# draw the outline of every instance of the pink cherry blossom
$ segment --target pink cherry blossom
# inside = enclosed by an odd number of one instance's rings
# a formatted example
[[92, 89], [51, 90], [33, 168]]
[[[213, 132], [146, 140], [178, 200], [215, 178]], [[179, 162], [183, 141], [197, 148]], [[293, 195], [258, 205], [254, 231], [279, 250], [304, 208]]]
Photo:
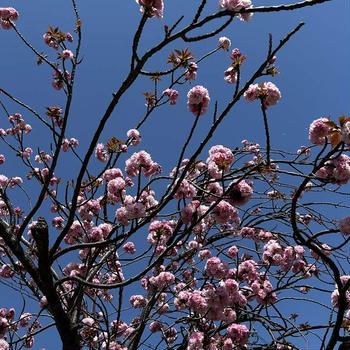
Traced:
[[[339, 297], [340, 299], [339, 291], [340, 290], [336, 289], [332, 292], [331, 297], [331, 301], [333, 306], [338, 308], [339, 306]], [[350, 292], [348, 291], [346, 291], [345, 294], [345, 299], [344, 297], [345, 305], [345, 310], [349, 310], [350, 308]]]
[[103, 177], [106, 181], [110, 181], [111, 180], [119, 177], [123, 178], [123, 174], [121, 170], [118, 168], [110, 168], [112, 169], [108, 169], [104, 172]]
[[8, 350], [10, 349], [10, 345], [7, 343], [5, 339], [0, 339], [0, 350]]
[[73, 59], [74, 56], [72, 51], [67, 49], [65, 50], [63, 50], [61, 56], [62, 58], [67, 59]]
[[231, 258], [235, 258], [237, 256], [238, 250], [237, 246], [231, 246], [228, 250], [228, 254]]
[[21, 327], [26, 327], [31, 319], [32, 319], [32, 314], [30, 313], [23, 313], [20, 317], [20, 318], [19, 322]]
[[329, 119], [325, 118], [320, 118], [315, 120], [310, 124], [309, 131], [309, 138], [311, 143], [317, 145], [323, 145], [325, 142], [325, 138], [330, 130], [332, 128], [325, 123], [329, 121]]
[[251, 102], [257, 99], [259, 95], [259, 85], [257, 84], [251, 84], [248, 88], [244, 93], [244, 98], [247, 100], [245, 101]]
[[228, 264], [224, 262], [221, 261], [220, 258], [216, 257], [212, 257], [207, 260], [205, 267], [205, 272], [208, 276], [212, 276], [221, 279], [225, 277], [227, 273], [228, 269]]
[[206, 162], [208, 166], [208, 170], [210, 174], [214, 179], [218, 179], [222, 177], [224, 173], [230, 170], [230, 166], [234, 158], [232, 151], [226, 147], [221, 145], [217, 145], [212, 147], [209, 151], [209, 156]]
[[266, 82], [268, 83], [264, 83], [263, 91], [264, 95], [263, 100], [264, 106], [267, 108], [269, 106], [275, 105], [280, 100], [281, 96], [280, 90], [278, 89], [276, 85], [271, 82]]
[[190, 333], [188, 343], [187, 350], [198, 350], [203, 349], [204, 334], [201, 332], [195, 331], [197, 332], [192, 332]]
[[126, 165], [125, 170], [128, 175], [132, 177], [134, 177], [138, 175], [141, 170], [144, 174], [144, 176], [150, 176], [154, 174], [156, 174], [160, 172], [160, 168], [159, 164], [153, 161], [150, 155], [150, 154], [145, 151], [139, 151], [141, 152], [135, 153], [127, 160], [126, 161]]
[[163, 18], [163, 11], [164, 7], [163, 0], [136, 0], [137, 3], [141, 6], [140, 10], [142, 13], [146, 13], [148, 17], [152, 18], [153, 17]]
[[[194, 197], [195, 197], [197, 192], [195, 187], [185, 179], [181, 181], [180, 185], [177, 190], [175, 194], [174, 193], [174, 198], [180, 199], [184, 198], [188, 198], [190, 199]], [[174, 186], [175, 186], [178, 181], [176, 179]]]
[[10, 178], [9, 185], [10, 188], [14, 188], [16, 185], [20, 185], [23, 184], [23, 181], [21, 177], [15, 176], [17, 177], [14, 177]]
[[8, 7], [4, 8], [0, 8], [0, 11], [1, 25], [3, 28], [4, 29], [10, 29], [12, 28], [10, 24], [9, 25], [9, 20], [14, 21], [18, 19], [19, 17], [18, 11], [12, 7]]
[[170, 101], [170, 105], [175, 105], [177, 102], [178, 94], [179, 94], [177, 90], [171, 89], [167, 89], [163, 91], [162, 95], [167, 96], [169, 97]]
[[212, 182], [207, 185], [206, 192], [211, 193], [206, 195], [205, 199], [210, 202], [216, 201], [218, 198], [222, 196], [223, 192], [222, 186], [217, 182]]
[[239, 58], [242, 54], [240, 50], [238, 48], [234, 48], [232, 51], [232, 56], [236, 57], [234, 58]]
[[46, 307], [48, 302], [47, 303], [47, 299], [46, 296], [43, 296], [40, 300], [40, 308], [42, 308], [42, 309]]
[[108, 193], [107, 194], [109, 199], [115, 203], [121, 201], [123, 197], [124, 197], [126, 192], [125, 189], [126, 185], [125, 180], [121, 177], [117, 177], [117, 178], [110, 180], [107, 185], [107, 189]]
[[342, 154], [337, 157], [333, 158], [325, 163], [324, 167], [320, 168], [316, 173], [317, 176], [325, 181], [341, 185], [347, 184], [350, 178], [350, 159], [346, 154]]
[[195, 80], [197, 76], [198, 66], [195, 62], [190, 62], [188, 65], [188, 69], [186, 73], [185, 74], [185, 79], [188, 80]]
[[150, 244], [154, 246], [164, 244], [173, 234], [173, 229], [169, 223], [169, 222], [165, 220], [159, 221], [156, 220], [151, 223], [149, 227], [149, 233], [147, 239], [147, 240]]
[[249, 102], [251, 102], [259, 98], [261, 99], [263, 107], [266, 109], [268, 107], [277, 104], [281, 97], [281, 93], [277, 86], [271, 82], [263, 82], [260, 86], [257, 84], [253, 84], [248, 87], [244, 94], [245, 99]]
[[176, 328], [172, 327], [168, 328], [166, 328], [163, 332], [162, 338], [165, 339], [168, 344], [171, 344], [175, 342], [177, 338], [178, 337]]
[[131, 296], [129, 301], [133, 308], [141, 308], [145, 307], [148, 301], [148, 300], [141, 295], [134, 295], [132, 296]]
[[[219, 0], [219, 8], [221, 9], [225, 9], [236, 12], [242, 10], [240, 9], [244, 9], [252, 7], [252, 3], [251, 0]], [[252, 15], [252, 13], [241, 13], [240, 15], [239, 13], [239, 18], [243, 21], [249, 21]]]
[[229, 203], [235, 206], [242, 206], [246, 204], [250, 199], [253, 193], [252, 184], [251, 182], [243, 180], [242, 179], [239, 183], [231, 187], [228, 193], [228, 199]]
[[108, 156], [107, 152], [104, 148], [104, 144], [100, 143], [98, 144], [97, 145], [95, 151], [95, 156], [98, 160], [102, 162], [106, 162], [108, 160]]
[[228, 10], [237, 11], [241, 10], [243, 8], [248, 8], [252, 5], [251, 0], [220, 0], [219, 3], [219, 8], [223, 9], [224, 8]]
[[171, 272], [165, 271], [164, 271], [155, 277], [151, 277], [149, 281], [153, 285], [159, 290], [160, 290], [175, 283], [175, 277]]
[[208, 90], [202, 86], [198, 85], [197, 85], [190, 90], [187, 95], [188, 99], [187, 105], [191, 112], [195, 115], [201, 115], [205, 114], [210, 101]]
[[225, 37], [220, 37], [218, 40], [218, 47], [222, 48], [223, 50], [228, 51], [231, 45], [231, 40], [229, 38]]
[[129, 131], [128, 129], [127, 136], [130, 140], [131, 138], [131, 143], [134, 147], [135, 146], [139, 145], [141, 141], [141, 137], [140, 132], [136, 129], [130, 129]]
[[243, 345], [248, 341], [249, 336], [249, 332], [248, 328], [244, 325], [238, 324], [231, 324], [227, 329], [227, 334], [234, 342], [238, 344]]
[[136, 252], [135, 247], [133, 242], [127, 242], [127, 243], [123, 245], [123, 249], [126, 253], [130, 254], [134, 254]]
[[6, 188], [9, 182], [9, 179], [4, 175], [0, 175], [0, 184], [4, 190]]
[[[326, 244], [322, 244], [322, 245], [323, 246], [319, 247], [323, 254], [327, 256], [330, 256], [332, 253], [331, 248], [330, 246]], [[319, 258], [319, 256], [315, 251], [311, 250], [310, 251], [311, 256], [315, 258], [317, 261]]]
[[154, 321], [150, 323], [149, 328], [152, 333], [159, 332], [163, 328], [163, 324], [161, 322], [157, 321]]
[[219, 223], [222, 224], [226, 224], [236, 222], [234, 223], [239, 224], [239, 219], [237, 209], [235, 208], [229, 203], [225, 201], [222, 201], [214, 207], [212, 211], [213, 218]]
[[233, 84], [231, 83], [236, 83], [238, 78], [238, 72], [236, 68], [237, 67], [230, 66], [224, 73], [224, 80], [228, 83]]

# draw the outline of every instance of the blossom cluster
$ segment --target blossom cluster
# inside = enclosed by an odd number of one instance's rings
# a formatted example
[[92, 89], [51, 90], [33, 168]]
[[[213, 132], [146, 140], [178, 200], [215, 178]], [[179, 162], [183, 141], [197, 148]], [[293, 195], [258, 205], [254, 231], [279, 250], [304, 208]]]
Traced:
[[13, 24], [12, 21], [14, 21], [18, 19], [19, 15], [16, 9], [15, 9], [11, 7], [8, 7], [4, 8], [0, 8], [0, 24], [3, 29], [7, 30], [11, 29]]
[[262, 102], [262, 106], [266, 109], [270, 106], [277, 104], [281, 97], [281, 93], [277, 86], [271, 82], [263, 82], [260, 86], [257, 84], [251, 84], [245, 92], [244, 95], [246, 101], [251, 102], [259, 98]]
[[336, 184], [341, 185], [347, 184], [350, 178], [350, 157], [344, 154], [342, 154], [337, 157], [335, 157], [325, 163], [326, 164], [316, 172], [316, 176], [324, 181]]
[[[332, 292], [331, 297], [331, 301], [333, 306], [335, 307], [339, 307], [340, 296], [338, 287], [336, 284], [336, 287], [334, 291]], [[347, 288], [349, 289], [345, 291], [345, 297], [343, 301], [344, 301], [345, 305], [345, 310], [349, 310], [350, 308], [350, 288]], [[342, 285], [343, 286], [349, 281], [350, 277], [349, 275], [344, 275], [340, 277]]]
[[323, 145], [325, 142], [325, 137], [327, 137], [328, 133], [329, 133], [331, 129], [330, 125], [325, 124], [330, 120], [326, 118], [320, 118], [315, 120], [311, 123], [311, 124], [309, 128], [309, 138], [311, 143], [317, 145]]
[[210, 100], [209, 93], [207, 89], [202, 86], [198, 85], [190, 89], [190, 90], [187, 95], [188, 99], [187, 105], [191, 112], [196, 116], [202, 115], [205, 114], [209, 104]]
[[[252, 7], [252, 3], [251, 0], [219, 0], [219, 8], [221, 9], [225, 9], [231, 11], [237, 12], [243, 9], [247, 9]], [[242, 12], [244, 13], [239, 13], [238, 17], [243, 21], [248, 21], [251, 19], [252, 13], [246, 13]]]
[[144, 14], [151, 18], [154, 17], [162, 18], [163, 17], [163, 13], [164, 5], [163, 0], [136, 0], [137, 3], [141, 6], [140, 11]]

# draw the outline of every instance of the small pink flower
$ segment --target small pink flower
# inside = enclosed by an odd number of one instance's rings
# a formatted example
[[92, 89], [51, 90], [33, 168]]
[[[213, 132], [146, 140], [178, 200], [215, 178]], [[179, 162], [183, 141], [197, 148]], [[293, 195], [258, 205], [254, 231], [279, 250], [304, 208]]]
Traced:
[[231, 258], [235, 258], [237, 256], [238, 250], [237, 246], [231, 246], [228, 250], [228, 254]]
[[242, 180], [237, 184], [233, 186], [232, 187], [228, 193], [229, 203], [230, 203], [235, 206], [242, 206], [246, 204], [250, 199], [253, 193], [252, 185], [244, 180]]
[[141, 141], [141, 137], [140, 132], [136, 129], [130, 129], [129, 131], [128, 129], [127, 136], [130, 140], [131, 138], [131, 143], [134, 147], [135, 146], [139, 145]]
[[228, 83], [233, 84], [231, 83], [236, 83], [238, 78], [238, 72], [236, 68], [232, 66], [230, 66], [224, 73], [224, 80]]
[[223, 175], [225, 173], [229, 170], [234, 157], [232, 151], [228, 148], [221, 145], [217, 145], [210, 148], [209, 152], [209, 156], [206, 162], [210, 176], [215, 179], [220, 179]]
[[258, 84], [251, 84], [248, 88], [244, 93], [244, 98], [247, 100], [245, 101], [251, 102], [257, 99], [259, 95], [259, 88]]
[[[330, 246], [326, 244], [322, 244], [322, 247], [321, 245], [320, 249], [326, 256], [330, 256], [332, 252]], [[310, 251], [311, 256], [315, 258], [317, 261], [319, 258], [319, 256], [315, 251], [311, 250]]]
[[234, 48], [232, 51], [232, 56], [236, 58], [238, 58], [242, 55], [241, 51], [237, 48]]
[[163, 18], [163, 13], [164, 5], [163, 0], [136, 0], [137, 3], [141, 6], [140, 10], [142, 13], [146, 13], [150, 18], [154, 17]]
[[109, 181], [116, 178], [120, 177], [122, 178], [123, 176], [122, 171], [118, 168], [111, 168], [113, 169], [108, 169], [104, 172], [103, 177], [106, 181]]
[[68, 33], [65, 33], [66, 38], [68, 42], [73, 42], [73, 35], [72, 37], [71, 33], [67, 32]]
[[23, 182], [22, 178], [20, 177], [15, 177], [11, 178], [9, 182], [9, 186], [10, 188], [14, 188], [16, 184], [17, 185], [21, 185]]
[[[197, 193], [197, 192], [196, 188], [185, 179], [181, 181], [181, 183], [176, 192], [174, 195], [174, 198], [179, 199], [186, 198], [190, 199], [194, 197]], [[176, 185], [178, 181], [176, 179], [174, 186]]]
[[42, 309], [46, 307], [48, 303], [47, 300], [46, 296], [43, 296], [40, 300], [39, 305], [40, 303], [40, 308], [42, 308]]
[[10, 349], [10, 345], [7, 343], [5, 339], [0, 339], [0, 350], [8, 350]]
[[[251, 0], [219, 0], [219, 8], [221, 9], [225, 9], [230, 11], [234, 11], [236, 12], [242, 10], [240, 9], [244, 9], [252, 7], [252, 4]], [[239, 18], [243, 21], [249, 21], [252, 15], [251, 13], [241, 13], [240, 15], [239, 13]]]
[[197, 85], [190, 90], [187, 95], [188, 99], [187, 105], [192, 113], [197, 116], [197, 115], [201, 115], [205, 114], [210, 101], [208, 90], [202, 86], [198, 85]]
[[281, 97], [281, 93], [277, 86], [271, 82], [263, 82], [260, 86], [257, 84], [251, 84], [244, 94], [246, 101], [251, 102], [259, 98], [261, 99], [262, 104], [265, 109], [270, 106], [277, 104]]
[[61, 55], [62, 58], [67, 59], [73, 59], [74, 56], [72, 51], [67, 49], [65, 51], [64, 49]]
[[12, 29], [12, 26], [10, 22], [9, 21], [0, 19], [0, 23], [1, 27], [5, 30], [9, 30]]
[[231, 45], [231, 42], [229, 38], [225, 37], [221, 37], [218, 39], [219, 45], [217, 46], [223, 49], [223, 50], [228, 51]]
[[26, 327], [31, 319], [32, 319], [32, 314], [30, 313], [23, 313], [20, 317], [20, 318], [19, 322], [21, 327]]
[[224, 262], [221, 261], [220, 258], [216, 257], [212, 257], [207, 260], [205, 267], [205, 272], [207, 276], [212, 276], [216, 278], [221, 279], [225, 277], [228, 271], [228, 264]]
[[141, 295], [134, 295], [132, 296], [131, 296], [129, 301], [133, 308], [142, 308], [146, 306], [148, 301], [148, 300]]
[[165, 96], [168, 96], [170, 100], [170, 105], [175, 105], [177, 102], [178, 95], [178, 91], [173, 89], [165, 89], [162, 94]]
[[225, 201], [222, 201], [214, 207], [212, 211], [213, 218], [219, 223], [222, 224], [227, 224], [235, 222], [237, 224], [239, 224], [239, 221], [237, 209], [232, 206], [232, 205]]
[[3, 189], [5, 189], [9, 182], [9, 179], [4, 175], [0, 175], [0, 185], [1, 185]]
[[0, 24], [3, 29], [8, 30], [12, 28], [10, 21], [14, 21], [18, 19], [19, 16], [18, 11], [11, 7], [6, 7], [8, 8], [0, 8]]
[[164, 288], [173, 284], [174, 284], [175, 280], [175, 276], [170, 272], [166, 271], [164, 271], [155, 277], [151, 277], [149, 281], [149, 282], [160, 290]]
[[248, 328], [244, 325], [238, 324], [231, 324], [227, 329], [227, 335], [235, 342], [241, 345], [244, 345], [248, 340], [249, 336], [249, 332]]
[[265, 94], [264, 98], [263, 96], [263, 101], [264, 105], [267, 109], [268, 106], [276, 105], [279, 100], [280, 100], [281, 96], [280, 90], [278, 89], [276, 85], [271, 82], [266, 82], [268, 83], [264, 83], [263, 90], [263, 94]]
[[163, 324], [161, 322], [157, 321], [154, 321], [150, 323], [149, 328], [152, 333], [159, 332], [163, 328]]
[[135, 247], [133, 242], [127, 242], [127, 243], [123, 245], [123, 249], [126, 253], [130, 254], [134, 254], [136, 252]]
[[188, 343], [187, 350], [198, 350], [203, 348], [204, 334], [201, 332], [195, 331], [197, 332], [191, 332], [189, 338]]
[[311, 143], [317, 145], [324, 145], [325, 141], [325, 139], [327, 135], [331, 129], [332, 128], [325, 123], [329, 121], [329, 119], [325, 118], [320, 118], [315, 120], [310, 124], [309, 131], [309, 138]]
[[52, 83], [52, 85], [54, 89], [59, 91], [60, 90], [63, 88], [64, 84], [62, 79], [54, 79]]
[[252, 5], [251, 0], [220, 0], [219, 3], [219, 8], [224, 8], [228, 10], [234, 11], [238, 11], [244, 8], [248, 8]]
[[108, 154], [106, 150], [105, 149], [104, 144], [100, 143], [98, 144], [97, 145], [95, 151], [95, 156], [98, 160], [102, 162], [106, 162], [108, 159]]
[[161, 169], [158, 163], [154, 162], [149, 154], [145, 151], [141, 151], [133, 154], [130, 158], [126, 160], [125, 164], [126, 164], [125, 170], [128, 175], [132, 177], [134, 177], [138, 175], [141, 170], [144, 174], [144, 176], [150, 176], [158, 173], [162, 170]]
[[274, 56], [269, 60], [269, 64], [274, 64], [277, 58], [278, 57]]
[[197, 76], [198, 66], [195, 62], [190, 62], [188, 65], [188, 69], [186, 73], [185, 74], [185, 79], [188, 80], [195, 80]]

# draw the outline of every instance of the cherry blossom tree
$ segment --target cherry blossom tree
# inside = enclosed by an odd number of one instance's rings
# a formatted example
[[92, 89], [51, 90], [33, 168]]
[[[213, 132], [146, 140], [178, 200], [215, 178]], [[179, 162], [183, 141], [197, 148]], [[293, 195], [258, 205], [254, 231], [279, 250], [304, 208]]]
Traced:
[[[171, 349], [182, 350], [305, 349], [305, 340], [315, 337], [319, 349], [347, 349], [350, 343], [350, 283], [349, 262], [350, 216], [333, 217], [334, 208], [348, 209], [346, 185], [350, 178], [350, 117], [316, 117], [305, 136], [305, 146], [296, 146], [295, 153], [275, 148], [268, 118], [269, 110], [277, 107], [283, 93], [273, 81], [278, 73], [278, 54], [303, 26], [300, 22], [285, 35], [277, 38], [267, 34], [266, 57], [249, 77], [242, 70], [248, 55], [231, 46], [231, 40], [219, 34], [238, 20], [246, 22], [270, 12], [275, 14], [320, 4], [328, 0], [308, 0], [286, 5], [257, 6], [249, 0], [220, 0], [213, 13], [208, 14], [209, 1], [201, 0], [191, 15], [181, 16], [172, 24], [165, 24], [167, 2], [162, 0], [136, 0], [135, 11], [140, 10], [140, 19], [132, 41], [129, 70], [119, 87], [115, 89], [85, 150], [80, 146], [78, 139], [71, 136], [69, 122], [74, 116], [72, 109], [77, 73], [85, 60], [81, 50], [84, 22], [80, 17], [77, 2], [72, 0], [75, 27], [71, 34], [51, 25], [43, 35], [46, 51], [42, 52], [31, 44], [20, 30], [20, 16], [13, 7], [0, 8], [1, 28], [13, 32], [51, 77], [47, 84], [61, 95], [62, 104], [45, 106], [45, 112], [38, 112], [0, 84], [1, 125], [0, 136], [2, 142], [0, 164], [18, 163], [18, 172], [0, 174], [0, 282], [22, 301], [21, 309], [1, 307], [0, 312], [0, 349], [38, 348], [42, 345], [35, 341], [41, 333], [56, 329], [64, 350], [80, 349], [101, 350]], [[193, 119], [192, 127], [186, 131], [182, 147], [168, 170], [146, 151], [148, 144], [157, 140], [142, 139], [142, 133], [155, 112], [162, 108], [175, 108], [187, 98], [188, 117]], [[265, 145], [243, 139], [240, 144], [213, 144], [212, 139], [222, 124], [238, 104], [258, 104]], [[108, 122], [129, 90], [134, 87], [136, 79], [144, 81], [144, 114], [123, 136], [103, 138]], [[223, 68], [222, 84], [230, 84], [233, 96], [227, 101], [215, 101], [210, 96], [214, 86], [203, 86], [196, 82], [202, 63], [223, 52], [228, 55], [228, 66]], [[142, 46], [142, 39], [151, 21], [157, 21], [164, 38], [149, 49]], [[217, 36], [218, 43], [199, 58], [191, 51], [191, 45]], [[320, 316], [317, 322], [300, 323], [296, 311], [302, 302], [304, 310], [315, 310]], [[167, 66], [154, 71], [149, 68], [154, 55], [167, 51]], [[45, 148], [30, 136], [35, 127], [45, 136]], [[199, 141], [194, 136], [200, 123], [207, 123], [205, 134]], [[75, 177], [61, 170], [69, 155]], [[36, 312], [29, 311], [29, 305], [36, 305]], [[175, 40], [179, 49], [170, 49]]]

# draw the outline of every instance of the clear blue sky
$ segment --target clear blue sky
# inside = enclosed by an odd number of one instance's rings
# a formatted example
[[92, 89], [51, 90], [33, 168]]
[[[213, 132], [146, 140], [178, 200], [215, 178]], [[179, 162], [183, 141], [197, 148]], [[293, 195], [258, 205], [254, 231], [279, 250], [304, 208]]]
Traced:
[[[278, 105], [268, 110], [272, 147], [295, 151], [302, 145], [308, 145], [308, 126], [316, 118], [329, 115], [334, 118], [349, 113], [349, 24], [350, 2], [346, 0], [333, 0], [320, 5], [289, 12], [255, 14], [249, 24], [236, 20], [218, 36], [229, 36], [233, 47], [237, 47], [248, 56], [242, 70], [242, 79], [246, 80], [266, 56], [269, 32], [276, 43], [301, 21], [307, 23], [278, 54], [276, 64], [281, 74], [271, 79], [283, 93]], [[83, 42], [81, 53], [84, 59], [78, 70], [71, 118], [67, 136], [79, 138], [81, 155], [88, 145], [90, 137], [111, 98], [111, 94], [119, 87], [129, 67], [132, 37], [140, 17], [139, 7], [134, 0], [77, 1], [82, 22]], [[62, 105], [63, 93], [55, 91], [51, 86], [51, 70], [44, 65], [37, 67], [35, 57], [18, 39], [13, 31], [0, 30], [1, 56], [0, 86], [41, 113], [50, 105]], [[189, 88], [187, 84], [180, 92], [177, 105], [160, 108], [141, 131], [143, 139], [143, 146], [164, 169], [166, 174], [175, 165], [172, 161], [182, 145], [194, 118], [187, 110], [186, 95]], [[73, 33], [75, 20], [70, 1], [54, 0], [16, 0], [1, 3], [0, 6], [13, 6], [19, 11], [20, 17], [16, 23], [17, 27], [37, 49], [53, 58], [56, 53], [44, 44], [42, 36], [50, 25]], [[263, 125], [258, 104], [248, 104], [242, 100], [233, 110], [220, 127], [209, 146], [222, 144], [233, 148], [240, 145], [242, 138], [264, 144]], [[139, 78], [123, 99], [110, 120], [101, 140], [105, 142], [108, 137], [115, 136], [123, 139], [127, 130], [135, 126], [145, 112], [143, 92], [152, 90], [152, 82], [146, 78]], [[224, 106], [235, 87], [224, 82], [223, 73], [230, 63], [226, 53], [219, 51], [199, 68], [196, 84], [208, 87], [212, 103], [217, 100], [219, 108]], [[163, 36], [163, 24], [172, 24], [180, 15], [185, 14], [184, 24], [190, 18], [194, 7], [200, 1], [178, 0], [165, 0], [164, 20], [153, 19], [148, 22], [141, 40], [141, 49], [149, 48]], [[167, 49], [156, 55], [147, 68], [154, 70], [166, 70], [167, 55], [175, 48], [182, 49], [188, 45], [177, 41]], [[48, 135], [40, 133], [31, 117], [23, 113], [24, 118], [33, 125], [32, 148], [44, 146], [48, 150]], [[5, 148], [1, 148], [0, 153], [4, 153], [8, 160], [0, 169], [0, 173], [10, 176], [25, 176], [18, 173], [18, 165]], [[196, 59], [217, 46], [217, 37], [189, 46]], [[45, 347], [49, 350], [55, 350], [58, 343], [54, 336], [37, 337], [34, 349]], [[0, 307], [11, 307], [13, 302], [13, 295], [0, 285], [1, 299]], [[195, 147], [211, 121], [204, 115], [191, 147]], [[58, 169], [68, 174], [73, 173], [74, 169], [68, 161]], [[255, 6], [280, 4], [279, 1], [255, 0]], [[7, 123], [4, 114], [0, 111], [0, 127], [6, 128]], [[210, 1], [210, 12], [217, 10], [217, 1]], [[159, 85], [159, 91], [169, 86], [165, 78]], [[10, 114], [19, 111], [13, 104], [8, 103]]]

